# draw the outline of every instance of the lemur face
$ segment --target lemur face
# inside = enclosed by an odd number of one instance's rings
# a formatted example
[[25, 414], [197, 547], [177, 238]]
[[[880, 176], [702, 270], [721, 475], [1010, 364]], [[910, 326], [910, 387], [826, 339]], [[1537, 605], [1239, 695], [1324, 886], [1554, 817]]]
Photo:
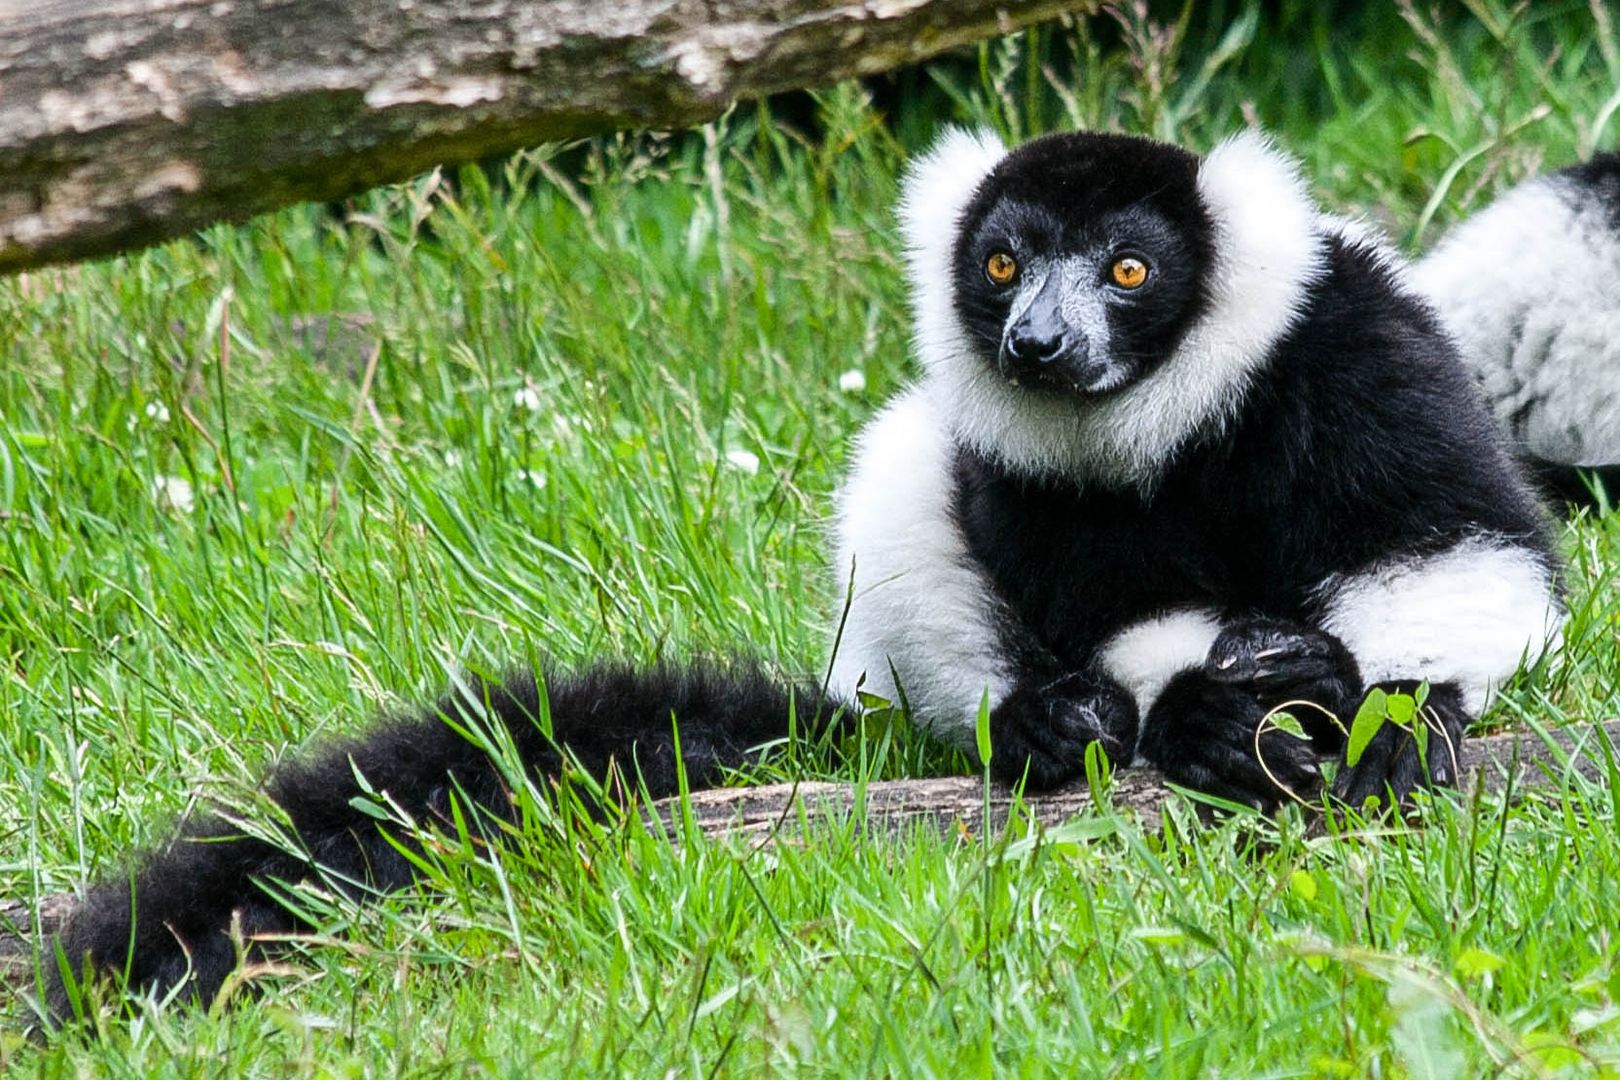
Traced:
[[1129, 386], [1168, 358], [1204, 305], [1206, 270], [1212, 257], [1213, 227], [1197, 191], [1199, 158], [1176, 148], [1124, 136], [1084, 133], [1052, 136], [1033, 141], [1006, 155], [966, 208], [953, 249], [952, 275], [956, 312], [978, 358], [1014, 386], [1047, 396], [1101, 396]]

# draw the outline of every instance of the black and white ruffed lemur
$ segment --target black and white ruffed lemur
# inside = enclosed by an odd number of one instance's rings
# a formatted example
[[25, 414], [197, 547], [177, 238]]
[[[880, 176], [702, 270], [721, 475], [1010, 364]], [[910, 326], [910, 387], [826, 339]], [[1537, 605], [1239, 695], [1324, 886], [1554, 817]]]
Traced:
[[1548, 494], [1580, 504], [1593, 504], [1593, 482], [1605, 489], [1611, 505], [1620, 504], [1620, 153], [1610, 153], [1524, 182], [1449, 231], [1438, 246], [1415, 265], [1412, 284], [1434, 304], [1493, 409], [1509, 431], [1513, 447]]
[[[1318, 757], [1341, 749], [1340, 729], [1300, 709], [1313, 742], [1268, 735], [1256, 755], [1256, 726], [1276, 704], [1304, 697], [1345, 721], [1372, 686], [1410, 690], [1424, 681], [1440, 735], [1421, 756], [1404, 730], [1388, 725], [1335, 784], [1349, 801], [1455, 779], [1454, 748], [1496, 684], [1556, 638], [1563, 615], [1547, 523], [1435, 312], [1410, 286], [1397, 256], [1316, 210], [1293, 163], [1256, 134], [1239, 134], [1204, 157], [1139, 138], [1094, 133], [1047, 136], [1010, 151], [987, 136], [953, 131], [908, 174], [902, 211], [923, 376], [865, 427], [837, 503], [833, 573], [853, 588], [830, 669], [833, 700], [851, 702], [858, 688], [903, 701], [926, 730], [973, 753], [975, 716], [988, 695], [993, 772], [1037, 790], [1075, 778], [1093, 741], [1119, 763], [1146, 760], [1179, 784], [1262, 807], [1319, 782]], [[535, 676], [465, 690], [279, 769], [266, 784], [296, 834], [296, 855], [212, 817], [184, 823], [173, 840], [95, 885], [56, 943], [72, 975], [126, 975], [128, 987], [209, 1001], [239, 958], [230, 934], [286, 933], [302, 925], [264, 886], [312, 877], [387, 890], [411, 881], [412, 867], [354, 800], [365, 784], [420, 820], [442, 820], [456, 798], [501, 815], [507, 786], [494, 762], [446, 721], [502, 725], [535, 776], [558, 770], [561, 746], [599, 776], [615, 766], [656, 798], [676, 791], [676, 741], [691, 786], [703, 787], [787, 732], [795, 701], [801, 731], [833, 707], [745, 666], [643, 671], [608, 665], [546, 679], [551, 736], [543, 735]], [[72, 1016], [74, 993], [58, 978], [47, 1003], [59, 1019]]]

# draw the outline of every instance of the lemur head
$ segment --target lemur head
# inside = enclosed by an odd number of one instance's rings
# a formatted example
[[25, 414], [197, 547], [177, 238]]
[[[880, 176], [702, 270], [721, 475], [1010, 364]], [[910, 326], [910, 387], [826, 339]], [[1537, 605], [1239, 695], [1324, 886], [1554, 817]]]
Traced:
[[1179, 148], [1129, 136], [1089, 133], [1046, 136], [1008, 152], [991, 136], [952, 131], [908, 174], [902, 211], [910, 258], [919, 348], [937, 396], [963, 441], [1017, 470], [1115, 486], [1150, 487], [1168, 460], [1192, 437], [1234, 412], [1252, 375], [1299, 313], [1323, 259], [1317, 216], [1292, 163], [1255, 134], [1238, 135], [1202, 159]]
[[1167, 358], [1205, 302], [1206, 274], [1214, 244], [1213, 225], [1197, 191], [1198, 157], [1178, 148], [1118, 134], [1040, 138], [1006, 155], [961, 214], [954, 243], [952, 273], [956, 310], [969, 343], [1009, 384], [1037, 393], [1087, 396], [1114, 393], [1137, 381]]

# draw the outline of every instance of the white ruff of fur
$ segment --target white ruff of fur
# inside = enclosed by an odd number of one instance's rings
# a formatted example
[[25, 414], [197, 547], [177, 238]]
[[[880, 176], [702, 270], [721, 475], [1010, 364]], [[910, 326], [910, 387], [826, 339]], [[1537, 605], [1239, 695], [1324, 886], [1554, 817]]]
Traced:
[[858, 685], [898, 703], [891, 665], [918, 722], [939, 737], [966, 749], [973, 748], [976, 712], [986, 691], [993, 708], [1011, 692], [1011, 682], [995, 625], [994, 591], [970, 556], [952, 511], [952, 448], [947, 427], [920, 387], [911, 390], [892, 402], [862, 430], [853, 459], [853, 467], [838, 496], [834, 573], [839, 596], [844, 595], [854, 565], [853, 594], [831, 669], [831, 690], [851, 701]]
[[1546, 460], [1579, 465], [1620, 464], [1620, 278], [1620, 238], [1600, 200], [1566, 177], [1548, 177], [1525, 183], [1455, 228], [1413, 271], [1413, 283], [1435, 305], [1497, 413], [1526, 450]]
[[1522, 661], [1532, 662], [1557, 643], [1564, 616], [1547, 569], [1526, 550], [1488, 539], [1473, 539], [1433, 556], [1389, 564], [1357, 575], [1330, 579], [1320, 590], [1325, 603], [1324, 628], [1339, 637], [1355, 657], [1365, 684], [1396, 680], [1423, 680], [1455, 683], [1463, 693], [1466, 707], [1476, 715], [1484, 709], [1495, 686], [1512, 677]]
[[1208, 272], [1209, 306], [1168, 361], [1136, 384], [1112, 396], [1094, 401], [1050, 399], [1009, 386], [976, 355], [954, 311], [951, 284], [952, 247], [963, 210], [1006, 152], [989, 137], [954, 131], [908, 175], [902, 219], [910, 257], [917, 349], [959, 440], [1017, 471], [1150, 489], [1169, 460], [1195, 434], [1218, 427], [1237, 411], [1250, 378], [1299, 315], [1306, 288], [1323, 272], [1323, 251], [1314, 208], [1294, 163], [1257, 134], [1244, 132], [1215, 147], [1199, 168], [1198, 189], [1214, 225], [1215, 259]]

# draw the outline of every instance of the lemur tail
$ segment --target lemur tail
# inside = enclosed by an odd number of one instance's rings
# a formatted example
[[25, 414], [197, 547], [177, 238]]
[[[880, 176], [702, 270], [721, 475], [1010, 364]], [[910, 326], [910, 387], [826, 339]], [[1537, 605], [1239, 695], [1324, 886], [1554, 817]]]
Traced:
[[619, 797], [642, 786], [655, 799], [678, 791], [678, 760], [692, 789], [719, 784], [726, 770], [752, 761], [760, 747], [790, 735], [825, 730], [833, 715], [814, 688], [790, 688], [745, 664], [640, 669], [608, 664], [574, 675], [548, 675], [542, 692], [533, 673], [516, 674], [502, 683], [474, 682], [411, 714], [383, 720], [366, 732], [276, 769], [264, 784], [267, 795], [285, 814], [284, 837], [210, 816], [185, 821], [171, 840], [93, 887], [45, 957], [48, 1009], [59, 1024], [78, 1014], [82, 980], [116, 976], [131, 990], [179, 993], [206, 1006], [239, 962], [238, 945], [256, 937], [309, 930], [308, 924], [266, 890], [314, 879], [356, 897], [403, 888], [415, 878], [413, 864], [396, 845], [411, 843], [379, 820], [378, 796], [419, 823], [439, 822], [450, 832], [452, 798], [499, 818], [512, 816], [511, 781], [485, 747], [507, 742], [535, 781], [559, 775], [563, 751]]

